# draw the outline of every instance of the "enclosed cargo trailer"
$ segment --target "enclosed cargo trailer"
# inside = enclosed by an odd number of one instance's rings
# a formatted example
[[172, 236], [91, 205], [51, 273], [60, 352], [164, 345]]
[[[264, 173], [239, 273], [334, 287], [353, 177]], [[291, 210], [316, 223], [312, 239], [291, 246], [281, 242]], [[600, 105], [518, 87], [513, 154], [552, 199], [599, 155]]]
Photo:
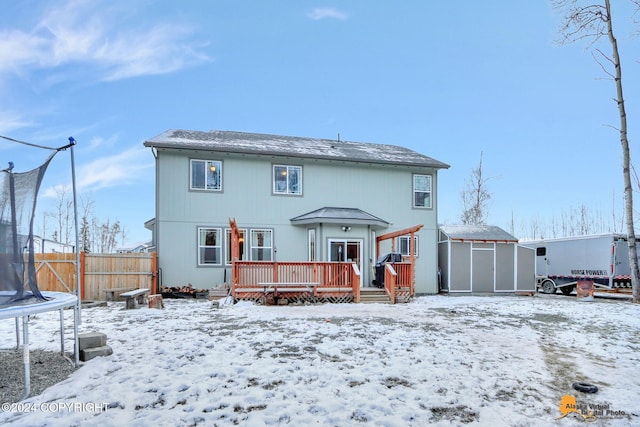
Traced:
[[595, 288], [605, 289], [624, 288], [631, 288], [631, 282], [628, 251], [628, 243], [626, 235], [615, 233], [543, 240], [522, 241], [521, 245], [535, 249], [535, 255], [536, 287], [546, 293], [553, 294], [559, 289], [566, 295], [571, 294], [579, 281], [592, 281]]

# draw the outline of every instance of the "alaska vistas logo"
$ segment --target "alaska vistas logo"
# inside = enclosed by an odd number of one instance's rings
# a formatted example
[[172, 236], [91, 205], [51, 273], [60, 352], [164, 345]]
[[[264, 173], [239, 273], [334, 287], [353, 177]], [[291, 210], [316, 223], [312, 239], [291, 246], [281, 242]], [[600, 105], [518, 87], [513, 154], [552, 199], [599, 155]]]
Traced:
[[569, 395], [563, 395], [560, 401], [559, 408], [561, 416], [556, 419], [560, 419], [572, 414], [588, 422], [593, 422], [599, 419], [612, 418], [623, 418], [628, 415], [622, 410], [614, 410], [609, 403], [591, 403], [577, 402], [576, 397]]

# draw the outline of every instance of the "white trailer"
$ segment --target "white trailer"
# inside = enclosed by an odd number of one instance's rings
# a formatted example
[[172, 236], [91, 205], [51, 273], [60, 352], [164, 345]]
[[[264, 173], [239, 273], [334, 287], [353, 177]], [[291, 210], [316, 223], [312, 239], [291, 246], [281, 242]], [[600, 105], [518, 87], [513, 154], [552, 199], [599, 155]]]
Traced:
[[535, 249], [536, 288], [542, 289], [543, 293], [554, 294], [559, 288], [563, 294], [568, 295], [575, 289], [578, 281], [593, 281], [595, 289], [631, 288], [631, 282], [628, 252], [628, 243], [626, 235], [614, 233], [575, 237], [526, 241], [519, 244]]

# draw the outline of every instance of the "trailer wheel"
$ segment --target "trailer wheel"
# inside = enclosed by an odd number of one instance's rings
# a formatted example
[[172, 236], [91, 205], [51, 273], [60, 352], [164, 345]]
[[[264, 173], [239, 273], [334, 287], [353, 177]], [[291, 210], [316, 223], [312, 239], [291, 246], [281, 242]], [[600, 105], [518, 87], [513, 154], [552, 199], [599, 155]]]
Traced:
[[575, 287], [576, 286], [563, 286], [565, 287], [561, 287], [560, 289], [563, 294], [568, 296], [569, 295], [574, 291]]
[[555, 294], [556, 292], [556, 288], [554, 282], [551, 280], [546, 280], [544, 281], [543, 281], [541, 286], [544, 294]]

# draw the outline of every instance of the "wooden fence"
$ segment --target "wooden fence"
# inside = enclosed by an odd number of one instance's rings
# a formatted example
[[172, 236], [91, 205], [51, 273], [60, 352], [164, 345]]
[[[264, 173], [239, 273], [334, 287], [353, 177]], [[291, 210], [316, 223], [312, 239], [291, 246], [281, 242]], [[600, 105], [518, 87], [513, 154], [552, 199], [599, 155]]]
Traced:
[[[105, 300], [105, 290], [116, 288], [149, 288], [153, 294], [157, 291], [157, 257], [156, 252], [150, 253], [96, 254], [80, 253], [80, 292], [82, 300]], [[38, 286], [41, 291], [75, 292], [76, 286], [76, 254], [48, 253], [35, 255]]]

